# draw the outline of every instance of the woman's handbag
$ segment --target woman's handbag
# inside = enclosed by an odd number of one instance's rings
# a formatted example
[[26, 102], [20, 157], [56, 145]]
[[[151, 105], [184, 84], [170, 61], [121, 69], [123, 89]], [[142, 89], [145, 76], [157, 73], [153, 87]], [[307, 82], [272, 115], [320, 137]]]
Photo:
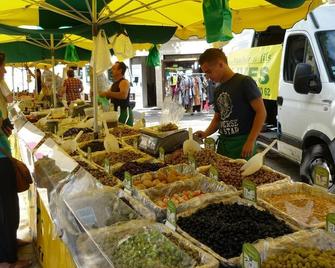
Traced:
[[10, 159], [12, 163], [15, 173], [16, 178], [17, 192], [23, 192], [29, 189], [30, 184], [33, 182], [32, 179], [30, 172], [26, 165], [22, 162], [17, 159], [12, 157], [12, 156], [7, 153], [0, 147], [0, 151]]
[[16, 180], [17, 188], [17, 192], [23, 192], [29, 189], [30, 184], [33, 182], [32, 179], [30, 172], [26, 165], [22, 162], [14, 158], [11, 158], [12, 163], [15, 170]]

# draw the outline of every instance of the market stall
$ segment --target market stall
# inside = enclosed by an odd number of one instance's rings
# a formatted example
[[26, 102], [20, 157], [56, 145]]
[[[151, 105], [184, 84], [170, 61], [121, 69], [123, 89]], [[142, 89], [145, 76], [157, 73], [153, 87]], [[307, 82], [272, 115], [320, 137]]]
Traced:
[[[322, 267], [325, 258], [317, 258], [318, 254], [315, 250], [329, 249], [327, 257], [332, 262], [334, 245], [330, 242], [332, 235], [321, 229], [327, 226], [328, 232], [334, 231], [331, 214], [335, 211], [335, 197], [319, 187], [292, 182], [289, 177], [265, 166], [253, 176], [242, 177], [239, 170], [244, 161], [230, 159], [216, 154], [213, 147], [208, 144], [190, 157], [179, 150], [166, 154], [160, 148], [159, 155], [143, 146], [158, 135], [172, 130], [163, 126], [136, 129], [121, 125], [114, 126], [108, 130], [115, 135], [120, 147], [118, 152], [106, 152], [103, 144], [104, 134], [102, 129], [97, 138], [92, 135], [93, 131], [89, 126], [70, 154], [65, 151], [64, 143], [71, 140], [83, 129], [76, 118], [65, 116], [58, 119], [57, 128], [47, 127], [48, 121], [41, 119], [36, 123], [30, 123], [16, 105], [10, 109], [22, 158], [33, 174], [34, 182], [29, 191], [30, 209], [30, 222], [34, 243], [39, 260], [43, 267], [209, 267], [237, 267], [251, 263], [265, 263], [263, 267], [278, 267], [271, 266], [279, 255], [295, 246], [304, 247], [300, 242], [305, 237], [311, 237], [307, 257]], [[292, 254], [303, 256], [297, 249]], [[160, 135], [162, 145], [165, 136]]]

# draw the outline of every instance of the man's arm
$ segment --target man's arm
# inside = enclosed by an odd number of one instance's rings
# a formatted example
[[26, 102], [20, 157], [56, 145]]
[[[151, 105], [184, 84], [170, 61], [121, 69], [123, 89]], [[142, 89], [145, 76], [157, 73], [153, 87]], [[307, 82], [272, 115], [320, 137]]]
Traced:
[[266, 117], [266, 111], [263, 100], [261, 97], [251, 100], [250, 104], [255, 112], [255, 116], [250, 133], [249, 134], [246, 142], [243, 147], [242, 153], [241, 157], [242, 155], [243, 158], [252, 156], [253, 151], [255, 142], [263, 127]]
[[194, 134], [200, 138], [205, 138], [216, 132], [218, 130], [220, 121], [221, 121], [220, 115], [219, 113], [215, 113], [213, 118], [211, 122], [205, 131], [198, 131]]
[[29, 74], [30, 75], [34, 78], [35, 78], [35, 74], [31, 71], [27, 65], [25, 65], [25, 68], [26, 70]]
[[119, 85], [120, 91], [121, 92], [115, 92], [109, 91], [101, 93], [100, 97], [101, 96], [105, 96], [110, 98], [119, 99], [127, 99], [128, 94], [130, 86], [128, 81], [126, 80], [122, 80]]

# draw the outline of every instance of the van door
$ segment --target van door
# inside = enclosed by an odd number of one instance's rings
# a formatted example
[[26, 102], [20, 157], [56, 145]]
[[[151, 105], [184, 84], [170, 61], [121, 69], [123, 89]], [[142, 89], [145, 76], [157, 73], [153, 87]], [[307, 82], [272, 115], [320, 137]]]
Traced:
[[[306, 32], [292, 34], [287, 37], [286, 42], [285, 54], [282, 63], [284, 66], [280, 76], [279, 84], [280, 88], [278, 102], [278, 120], [280, 124], [281, 132], [281, 140], [285, 143], [301, 149], [303, 136], [310, 130], [316, 130], [328, 132], [332, 130], [325, 130], [325, 128], [331, 128], [332, 117], [331, 110], [332, 98], [331, 89], [326, 83], [322, 83], [322, 91], [318, 94], [299, 94], [294, 90], [293, 83], [293, 79], [295, 68], [298, 63], [307, 63], [311, 65], [315, 74], [320, 75], [319, 66], [323, 63], [319, 52], [316, 57], [315, 49], [310, 42], [310, 38]], [[301, 161], [301, 151], [297, 154], [291, 153], [291, 157], [298, 161]]]

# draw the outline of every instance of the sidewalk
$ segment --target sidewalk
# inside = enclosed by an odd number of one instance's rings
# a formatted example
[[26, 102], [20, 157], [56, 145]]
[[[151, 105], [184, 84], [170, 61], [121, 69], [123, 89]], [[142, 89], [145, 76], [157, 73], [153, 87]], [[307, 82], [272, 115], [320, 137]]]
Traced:
[[[20, 212], [20, 225], [17, 233], [17, 237], [23, 240], [28, 241], [32, 241], [32, 238], [30, 233], [29, 224], [28, 211], [29, 207], [28, 196], [28, 191], [19, 194]], [[18, 258], [21, 259], [28, 259], [33, 261], [31, 268], [41, 268], [41, 267], [38, 262], [33, 245], [32, 243], [28, 245], [20, 248], [19, 249], [18, 254]]]

